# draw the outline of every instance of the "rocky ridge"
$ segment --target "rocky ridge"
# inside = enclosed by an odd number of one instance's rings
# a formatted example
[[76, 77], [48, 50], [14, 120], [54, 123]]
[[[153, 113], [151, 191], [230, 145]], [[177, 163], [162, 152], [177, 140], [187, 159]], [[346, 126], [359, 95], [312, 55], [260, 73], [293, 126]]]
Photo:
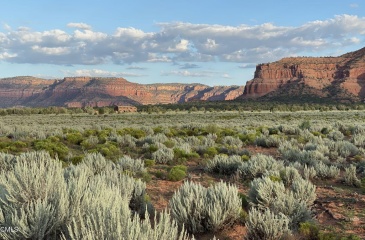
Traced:
[[338, 57], [294, 57], [284, 58], [276, 62], [257, 65], [254, 77], [254, 79], [247, 82], [243, 96], [245, 98], [256, 98], [264, 96], [268, 94], [277, 92], [279, 89], [301, 84], [318, 91], [322, 93], [323, 97], [329, 97], [331, 98], [342, 97], [337, 95], [345, 92], [350, 95], [356, 100], [365, 98], [365, 48], [362, 49], [342, 55]]
[[202, 100], [206, 101], [217, 100], [232, 100], [242, 94], [243, 90], [243, 86], [218, 86], [212, 87], [200, 84], [149, 84], [145, 85], [130, 82], [123, 78], [78, 77], [69, 77], [59, 80], [48, 80], [31, 77], [0, 78], [0, 107], [25, 106], [35, 107], [38, 106], [53, 106], [82, 107], [89, 106], [98, 107], [114, 105], [132, 105], [177, 103], [195, 100]]

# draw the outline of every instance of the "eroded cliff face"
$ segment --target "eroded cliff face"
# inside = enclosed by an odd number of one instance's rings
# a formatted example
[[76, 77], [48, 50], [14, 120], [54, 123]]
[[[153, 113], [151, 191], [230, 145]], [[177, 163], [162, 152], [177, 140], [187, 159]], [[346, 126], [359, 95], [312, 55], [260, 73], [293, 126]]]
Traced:
[[98, 107], [116, 105], [120, 105], [161, 104], [183, 102], [194, 100], [205, 100], [209, 101], [222, 100], [232, 100], [243, 94], [243, 87], [235, 86], [223, 86], [211, 87], [200, 84], [151, 84], [145, 85], [130, 82], [122, 78], [105, 78], [83, 77], [69, 77], [59, 80], [47, 80], [30, 77], [17, 77], [15, 78], [0, 79], [0, 107], [23, 106], [57, 106], [78, 107], [91, 106]]
[[271, 63], [257, 65], [254, 77], [254, 79], [247, 82], [244, 92], [244, 97], [249, 98], [254, 98], [263, 96], [280, 88], [289, 84], [303, 84], [314, 89], [326, 91], [328, 87], [340, 88], [349, 92], [357, 97], [365, 98], [365, 47], [360, 50], [342, 55], [338, 57], [297, 57], [285, 58], [279, 61]]

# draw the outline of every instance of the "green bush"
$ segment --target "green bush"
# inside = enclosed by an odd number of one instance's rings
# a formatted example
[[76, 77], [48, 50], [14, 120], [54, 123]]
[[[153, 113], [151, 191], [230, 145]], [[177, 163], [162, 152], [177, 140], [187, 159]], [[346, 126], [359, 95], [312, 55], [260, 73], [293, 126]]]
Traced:
[[305, 239], [313, 240], [318, 239], [319, 229], [318, 225], [312, 222], [302, 222], [299, 227], [298, 232], [300, 235], [305, 237]]
[[156, 162], [154, 161], [156, 160], [146, 159], [144, 161], [146, 167], [150, 167], [154, 166]]
[[205, 155], [206, 153], [209, 157], [213, 157], [218, 154], [218, 152], [216, 148], [214, 147], [210, 147], [206, 149], [204, 153]]
[[51, 156], [51, 157], [55, 158], [57, 155], [60, 160], [65, 160], [69, 152], [69, 151], [68, 147], [63, 144], [62, 142], [54, 141], [51, 139], [47, 139], [43, 140], [37, 140], [33, 142], [34, 149], [38, 151], [43, 150], [48, 151]]
[[187, 174], [187, 167], [183, 165], [176, 165], [178, 166], [174, 166], [169, 172], [167, 176], [167, 179], [171, 181], [179, 181], [185, 178]]
[[66, 135], [66, 140], [71, 143], [73, 144], [80, 145], [80, 144], [83, 140], [83, 135], [81, 133], [77, 132], [78, 133], [71, 133]]

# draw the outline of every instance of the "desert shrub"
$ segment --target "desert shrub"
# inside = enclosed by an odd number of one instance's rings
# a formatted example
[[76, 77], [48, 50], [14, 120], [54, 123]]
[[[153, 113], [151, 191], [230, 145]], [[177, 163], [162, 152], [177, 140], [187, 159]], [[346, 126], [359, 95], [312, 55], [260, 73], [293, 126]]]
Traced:
[[57, 157], [61, 160], [65, 160], [69, 151], [68, 147], [66, 146], [61, 142], [59, 142], [58, 138], [53, 137], [42, 140], [37, 140], [33, 142], [34, 148], [35, 150], [39, 151], [43, 150], [47, 151], [50, 155], [50, 156], [54, 158]]
[[189, 144], [191, 148], [196, 149], [196, 147], [200, 145], [201, 142], [199, 138], [195, 136], [191, 136], [187, 137], [184, 139], [187, 144]]
[[110, 139], [115, 141], [122, 147], [126, 147], [135, 148], [136, 146], [137, 139], [129, 134], [124, 134], [126, 135], [121, 135], [123, 136], [116, 135], [114, 139]]
[[21, 154], [14, 163], [13, 167], [6, 172], [2, 171], [0, 177], [0, 208], [1, 212], [0, 223], [0, 227], [5, 228], [18, 229], [18, 231], [1, 231], [0, 235], [2, 239], [43, 239], [55, 237], [55, 235], [60, 229], [68, 214], [68, 201], [66, 184], [63, 177], [63, 170], [60, 162], [51, 158], [48, 152], [41, 151], [39, 152], [32, 152]]
[[76, 133], [71, 133], [67, 134], [65, 138], [66, 138], [67, 141], [73, 144], [79, 145], [83, 140], [83, 135], [79, 132], [74, 132]]
[[257, 154], [253, 156], [252, 156], [250, 160], [243, 162], [243, 163], [239, 168], [240, 173], [243, 177], [244, 178], [253, 178], [258, 177], [265, 173], [265, 172], [269, 170], [273, 171], [282, 169], [284, 165], [282, 161], [277, 161], [271, 156], [266, 155], [262, 154]]
[[223, 144], [228, 146], [232, 146], [236, 148], [241, 148], [242, 146], [242, 142], [239, 138], [230, 136], [225, 136], [222, 140], [222, 142]]
[[174, 166], [169, 172], [167, 176], [167, 179], [171, 181], [179, 181], [185, 178], [187, 174], [187, 167], [183, 165], [176, 165], [178, 166]]
[[278, 147], [281, 141], [279, 140], [281, 139], [276, 136], [270, 136], [262, 135], [258, 137], [257, 137], [254, 142], [257, 146], [259, 146], [267, 148], [274, 147]]
[[147, 159], [145, 159], [144, 162], [146, 167], [150, 167], [155, 165], [155, 160]]
[[331, 132], [326, 136], [329, 138], [335, 141], [339, 141], [344, 139], [344, 137], [343, 133], [337, 130], [335, 130]]
[[365, 145], [365, 135], [363, 134], [355, 134], [354, 136], [353, 134], [351, 141], [355, 146], [360, 147], [364, 147]]
[[298, 230], [298, 233], [305, 237], [305, 239], [317, 239], [318, 237], [319, 231], [319, 227], [315, 223], [308, 221], [309, 222], [304, 222], [300, 223], [300, 226]]
[[16, 157], [14, 155], [6, 153], [0, 152], [0, 171], [4, 171], [5, 172], [10, 170], [14, 168], [13, 167], [16, 161]]
[[314, 168], [316, 172], [317, 177], [321, 178], [322, 179], [333, 179], [338, 177], [340, 173], [340, 169], [339, 169], [335, 166], [331, 165], [329, 166], [321, 162], [319, 162], [314, 165]]
[[239, 218], [239, 213], [242, 205], [241, 200], [238, 195], [238, 190], [235, 186], [220, 182], [208, 188], [205, 188], [199, 184], [191, 182], [185, 182], [174, 194], [169, 203], [172, 216], [176, 219], [179, 224], [183, 224], [189, 232], [194, 233], [213, 231], [218, 230], [230, 225]]
[[299, 223], [311, 219], [311, 213], [309, 206], [313, 204], [314, 200], [316, 199], [315, 186], [306, 180], [302, 179], [301, 177], [297, 177], [293, 180], [291, 185], [286, 187], [282, 181], [273, 180], [269, 177], [265, 177], [261, 178], [257, 178], [252, 181], [248, 195], [251, 205], [261, 209], [269, 208], [273, 213], [277, 214], [281, 213], [288, 217], [290, 229], [295, 230], [299, 225]]
[[81, 142], [80, 145], [85, 148], [88, 149], [95, 147], [99, 142], [99, 140], [97, 136], [92, 136], [92, 135], [90, 136]]
[[303, 130], [307, 130], [310, 129], [311, 125], [311, 122], [308, 120], [304, 120], [299, 126], [299, 128]]
[[132, 215], [130, 209], [134, 209], [135, 205], [131, 205], [134, 195], [145, 186], [141, 183], [125, 175], [118, 175], [116, 171], [106, 172], [90, 177], [86, 171], [77, 166], [77, 169], [68, 170], [72, 172], [67, 179], [70, 191], [70, 197], [74, 199], [72, 207], [74, 212], [63, 233], [63, 239], [147, 239], [188, 239], [184, 229], [180, 232], [175, 221], [171, 219], [169, 213], [165, 212], [159, 216], [159, 220], [155, 219], [153, 229], [146, 212], [145, 221], [141, 222], [138, 215]]
[[145, 172], [146, 172], [146, 170], [144, 166], [144, 161], [140, 159], [133, 159], [129, 156], [125, 155], [123, 157], [119, 158], [115, 164], [117, 168], [118, 169], [124, 172], [128, 172], [132, 174], [132, 175], [141, 174]]
[[152, 153], [152, 158], [158, 163], [164, 164], [168, 163], [172, 161], [174, 157], [174, 151], [172, 149], [166, 148], [161, 148], [156, 151]]
[[255, 208], [251, 208], [248, 219], [246, 222], [247, 232], [245, 239], [250, 240], [264, 239], [267, 240], [275, 240], [280, 239], [286, 235], [290, 235], [291, 233], [289, 226], [289, 220], [283, 213], [276, 214], [272, 212], [268, 209], [260, 210]]
[[82, 162], [82, 164], [86, 166], [93, 174], [98, 174], [102, 172], [104, 172], [111, 171], [113, 168], [113, 163], [109, 161], [107, 161], [103, 155], [99, 153], [90, 153], [86, 154]]
[[102, 144], [99, 144], [93, 149], [88, 152], [97, 152], [110, 159], [116, 159], [120, 154], [120, 150], [118, 146], [116, 146], [116, 143], [110, 142], [106, 142]]
[[229, 156], [221, 154], [220, 155], [216, 155], [213, 159], [209, 160], [206, 166], [206, 169], [208, 172], [222, 174], [230, 175], [236, 173], [239, 168], [242, 164], [243, 162], [241, 157], [237, 155]]
[[280, 181], [273, 181], [268, 177], [265, 177], [261, 178], [257, 178], [252, 181], [250, 185], [250, 189], [248, 195], [249, 198], [251, 203], [252, 204], [256, 206], [268, 207], [272, 205], [281, 195], [285, 195], [285, 191], [286, 191], [284, 184]]
[[346, 184], [352, 186], [360, 187], [361, 183], [359, 179], [357, 178], [356, 173], [356, 166], [352, 165], [348, 166], [350, 167], [345, 168], [345, 172], [344, 179]]
[[304, 165], [303, 172], [303, 177], [307, 180], [313, 180], [317, 175], [317, 173], [314, 167], [310, 166], [312, 167], [308, 167], [307, 165]]
[[292, 185], [293, 183], [299, 179], [301, 179], [301, 175], [299, 174], [298, 170], [293, 167], [286, 167], [280, 170], [280, 178], [283, 182], [286, 187], [288, 187]]
[[353, 144], [347, 141], [336, 141], [334, 145], [334, 150], [338, 152], [340, 156], [345, 157], [345, 158], [350, 156], [354, 156], [358, 154], [359, 153], [359, 149]]
[[213, 157], [218, 154], [218, 150], [214, 147], [209, 147], [204, 150], [206, 151], [203, 151], [204, 155], [206, 155], [210, 157]]

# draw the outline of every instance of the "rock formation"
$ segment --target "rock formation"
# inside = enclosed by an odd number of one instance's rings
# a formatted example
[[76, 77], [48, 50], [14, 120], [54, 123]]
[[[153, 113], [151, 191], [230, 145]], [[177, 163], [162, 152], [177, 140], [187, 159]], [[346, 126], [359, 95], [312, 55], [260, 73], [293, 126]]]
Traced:
[[346, 92], [362, 99], [365, 97], [365, 47], [357, 51], [348, 53], [338, 57], [291, 57], [282, 59], [276, 62], [257, 65], [253, 80], [248, 81], [243, 94], [244, 98], [257, 98], [276, 91], [281, 88], [295, 85], [302, 84], [312, 89], [319, 90], [325, 95], [332, 97], [337, 92]]
[[116, 105], [162, 104], [184, 102], [195, 100], [213, 101], [218, 100], [230, 100], [234, 99], [243, 93], [243, 86], [222, 86], [212, 87], [200, 84], [180, 84], [176, 83], [170, 84], [149, 84], [145, 85], [130, 82], [122, 78], [79, 77], [67, 77], [61, 80], [47, 80], [31, 77], [16, 77], [10, 78], [0, 79], [0, 107], [25, 106], [58, 106], [77, 107], [92, 106], [96, 107]]

